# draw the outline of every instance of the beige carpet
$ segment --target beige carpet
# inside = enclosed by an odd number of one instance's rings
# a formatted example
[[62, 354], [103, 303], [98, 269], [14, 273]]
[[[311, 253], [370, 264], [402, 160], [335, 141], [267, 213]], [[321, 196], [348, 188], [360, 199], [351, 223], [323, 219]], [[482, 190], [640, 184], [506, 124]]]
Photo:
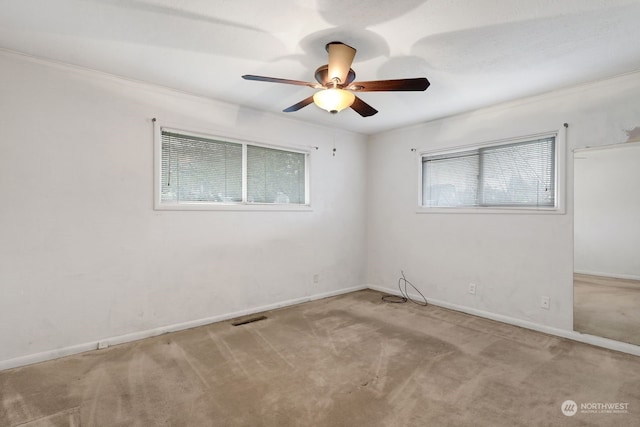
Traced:
[[640, 281], [578, 274], [574, 274], [574, 330], [619, 341], [640, 345]]
[[[640, 358], [635, 357], [431, 306], [425, 308], [410, 304], [389, 304], [381, 302], [379, 292], [363, 291], [266, 313], [268, 319], [238, 327], [224, 322], [0, 373], [0, 426], [497, 426], [552, 426], [571, 425], [602, 426], [640, 426]], [[624, 413], [601, 413], [598, 404], [616, 403], [627, 408]], [[561, 412], [561, 404], [568, 399], [576, 402], [577, 413], [570, 418]]]

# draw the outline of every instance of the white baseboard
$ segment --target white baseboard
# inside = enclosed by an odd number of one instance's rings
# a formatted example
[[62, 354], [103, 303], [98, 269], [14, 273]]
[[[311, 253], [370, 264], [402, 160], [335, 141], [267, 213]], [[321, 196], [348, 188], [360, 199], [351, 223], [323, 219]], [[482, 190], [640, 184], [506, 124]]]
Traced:
[[622, 274], [615, 273], [599, 272], [588, 271], [578, 270], [573, 271], [577, 274], [589, 275], [594, 276], [606, 277], [622, 279], [633, 280], [640, 280], [640, 276], [636, 275]]
[[[195, 320], [98, 340], [80, 344], [0, 361], [0, 371], [94, 350], [100, 345], [106, 347], [160, 335], [165, 333], [179, 331], [256, 313], [262, 312], [357, 291], [369, 288], [373, 290], [396, 295], [400, 295], [399, 290], [373, 285], [362, 285], [293, 299], [271, 304]], [[640, 346], [620, 342], [604, 338], [581, 333], [547, 326], [523, 320], [438, 300], [428, 299], [429, 304], [529, 329], [609, 349], [640, 356]], [[411, 294], [410, 297], [420, 300], [420, 296]]]
[[[507, 316], [480, 310], [474, 308], [437, 300], [427, 298], [429, 304], [493, 320], [560, 337], [596, 346], [631, 354], [636, 356], [640, 356], [640, 346], [591, 335], [579, 333], [579, 332], [561, 329], [535, 323]], [[395, 289], [372, 285], [368, 285], [369, 289], [395, 295], [400, 295], [399, 289]], [[421, 297], [418, 295], [409, 293], [409, 297], [420, 301]]]
[[367, 286], [362, 285], [293, 299], [266, 305], [205, 318], [160, 327], [128, 334], [110, 337], [94, 341], [28, 355], [0, 361], [0, 371], [55, 359], [62, 357], [90, 351], [115, 345], [160, 335], [166, 333], [188, 329], [234, 318], [267, 311], [311, 301], [367, 289]]

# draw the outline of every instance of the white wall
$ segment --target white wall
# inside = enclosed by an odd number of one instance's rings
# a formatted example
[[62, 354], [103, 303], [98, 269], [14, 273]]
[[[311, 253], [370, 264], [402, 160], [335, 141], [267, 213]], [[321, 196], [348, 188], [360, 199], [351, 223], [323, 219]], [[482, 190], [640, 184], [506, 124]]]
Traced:
[[574, 167], [575, 253], [575, 272], [615, 277], [640, 279], [640, 192], [638, 188], [640, 181], [640, 143], [633, 144], [621, 144], [608, 148], [576, 152]]
[[[344, 290], [365, 284], [366, 231], [365, 222], [366, 138], [361, 135], [313, 126], [278, 115], [270, 115], [92, 72], [38, 61], [10, 53], [0, 53], [0, 180], [3, 189], [0, 210], [0, 365], [6, 367], [87, 348], [86, 343], [160, 328]], [[153, 117], [182, 127], [283, 145], [320, 147], [311, 153], [311, 192], [314, 203], [312, 212], [153, 211]], [[320, 282], [312, 283], [314, 273], [320, 274]], [[337, 156], [331, 155], [335, 137]]]
[[[572, 194], [573, 148], [624, 142], [628, 131], [640, 126], [640, 74], [633, 74], [606, 81], [569, 89], [377, 135], [371, 138], [369, 147], [368, 238], [368, 283], [376, 288], [395, 288], [401, 270], [430, 299], [444, 305], [520, 323], [568, 331], [572, 331], [573, 205]], [[410, 149], [435, 150], [561, 129], [565, 121], [570, 125], [567, 132], [566, 214], [541, 215], [511, 214], [417, 214], [419, 170], [418, 158]], [[540, 296], [551, 296], [550, 310], [540, 309]], [[468, 293], [469, 282], [477, 283], [476, 296]]]

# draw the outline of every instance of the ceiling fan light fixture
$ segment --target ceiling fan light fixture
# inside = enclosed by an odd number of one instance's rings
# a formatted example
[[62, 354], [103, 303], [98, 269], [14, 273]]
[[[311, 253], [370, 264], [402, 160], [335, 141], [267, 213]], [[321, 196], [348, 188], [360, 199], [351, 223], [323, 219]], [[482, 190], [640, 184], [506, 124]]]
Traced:
[[314, 103], [319, 107], [333, 114], [337, 113], [351, 106], [355, 100], [355, 95], [349, 91], [337, 88], [329, 88], [316, 92], [313, 96]]
[[362, 117], [371, 117], [379, 112], [360, 98], [354, 95], [351, 91], [362, 92], [423, 91], [427, 89], [430, 84], [426, 77], [368, 81], [362, 82], [354, 82], [356, 75], [351, 66], [356, 52], [354, 48], [337, 41], [326, 44], [329, 59], [328, 64], [316, 68], [315, 77], [318, 83], [253, 75], [243, 75], [244, 80], [251, 80], [305, 86], [321, 90], [281, 111], [288, 113], [300, 110], [313, 102], [320, 108], [334, 114], [349, 107]]

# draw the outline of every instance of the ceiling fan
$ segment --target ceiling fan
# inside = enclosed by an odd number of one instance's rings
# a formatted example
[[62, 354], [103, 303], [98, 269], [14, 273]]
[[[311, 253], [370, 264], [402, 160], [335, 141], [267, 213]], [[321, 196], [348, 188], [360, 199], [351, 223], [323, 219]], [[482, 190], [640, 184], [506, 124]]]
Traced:
[[312, 103], [334, 114], [346, 108], [350, 107], [363, 117], [373, 116], [378, 111], [358, 97], [352, 92], [397, 91], [425, 91], [431, 83], [425, 78], [417, 78], [355, 82], [355, 73], [351, 67], [357, 49], [340, 42], [331, 42], [326, 45], [329, 59], [328, 64], [318, 67], [314, 74], [318, 83], [252, 75], [243, 75], [242, 79], [305, 86], [320, 90], [311, 96], [283, 110], [285, 112], [294, 112]]

